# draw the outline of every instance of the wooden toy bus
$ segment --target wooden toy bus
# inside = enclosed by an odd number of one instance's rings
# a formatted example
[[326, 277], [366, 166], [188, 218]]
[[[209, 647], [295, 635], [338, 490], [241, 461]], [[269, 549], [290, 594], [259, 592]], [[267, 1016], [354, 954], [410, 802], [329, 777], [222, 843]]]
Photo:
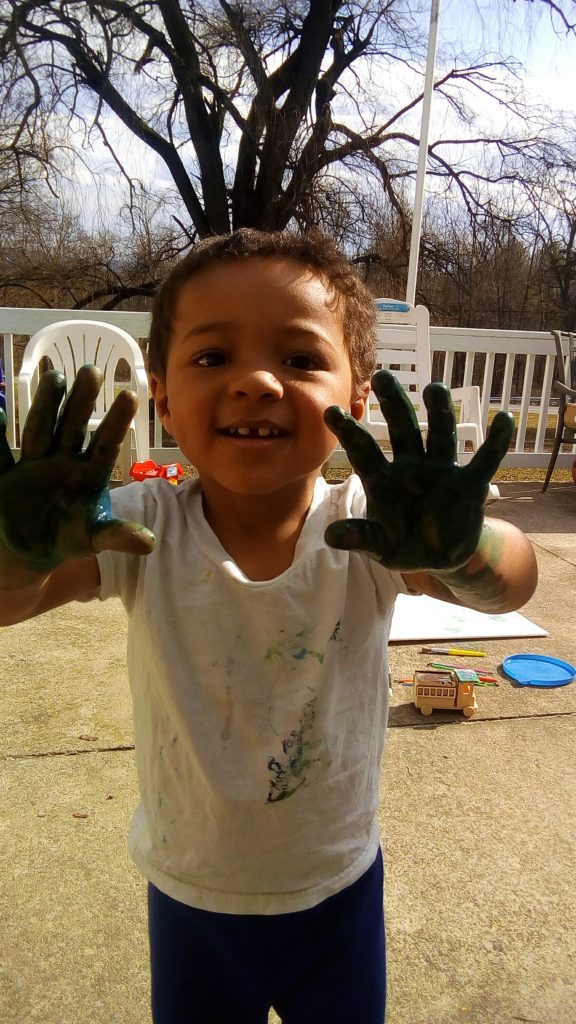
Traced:
[[420, 709], [423, 715], [431, 715], [434, 709], [452, 709], [461, 710], [466, 717], [471, 718], [477, 708], [474, 683], [477, 679], [477, 674], [473, 670], [455, 669], [447, 670], [417, 670], [414, 674], [414, 684], [413, 693], [415, 706]]

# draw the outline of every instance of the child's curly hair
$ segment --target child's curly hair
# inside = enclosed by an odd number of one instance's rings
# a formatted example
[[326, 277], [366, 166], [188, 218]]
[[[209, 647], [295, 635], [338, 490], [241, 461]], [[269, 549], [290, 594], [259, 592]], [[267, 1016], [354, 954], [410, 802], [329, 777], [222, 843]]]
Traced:
[[376, 319], [372, 295], [353, 266], [330, 237], [315, 229], [306, 233], [278, 232], [266, 232], [253, 229], [243, 228], [228, 235], [211, 236], [198, 243], [172, 270], [161, 285], [154, 300], [148, 348], [148, 370], [164, 380], [166, 373], [173, 313], [181, 287], [203, 269], [219, 262], [229, 262], [251, 258], [275, 258], [291, 260], [301, 264], [320, 276], [333, 293], [335, 307], [341, 304], [343, 329], [355, 386], [360, 386], [371, 378], [375, 361]]

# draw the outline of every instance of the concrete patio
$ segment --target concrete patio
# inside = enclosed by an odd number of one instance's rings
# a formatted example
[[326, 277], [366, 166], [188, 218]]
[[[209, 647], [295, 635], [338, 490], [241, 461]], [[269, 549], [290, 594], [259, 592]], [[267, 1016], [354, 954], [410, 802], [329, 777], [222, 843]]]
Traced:
[[[573, 1024], [576, 1019], [576, 906], [573, 877], [576, 860], [576, 684], [549, 690], [516, 687], [502, 677], [500, 686], [478, 689], [479, 711], [472, 720], [438, 711], [425, 720], [410, 704], [410, 691], [397, 682], [429, 659], [414, 645], [392, 645], [393, 702], [382, 781], [381, 823], [387, 869], [386, 898], [389, 959], [389, 1024]], [[0, 853], [0, 1021], [15, 1024], [146, 1024], [150, 1021], [144, 884], [126, 853], [126, 829], [137, 798], [133, 756], [130, 700], [124, 661], [125, 623], [118, 603], [75, 605], [1, 632], [0, 773], [3, 794]], [[576, 661], [576, 488], [572, 483], [552, 484], [546, 495], [536, 483], [501, 483], [502, 500], [489, 510], [522, 526], [536, 546], [541, 584], [524, 613], [550, 633], [546, 638], [481, 641], [486, 668], [496, 669], [506, 655], [527, 650]]]

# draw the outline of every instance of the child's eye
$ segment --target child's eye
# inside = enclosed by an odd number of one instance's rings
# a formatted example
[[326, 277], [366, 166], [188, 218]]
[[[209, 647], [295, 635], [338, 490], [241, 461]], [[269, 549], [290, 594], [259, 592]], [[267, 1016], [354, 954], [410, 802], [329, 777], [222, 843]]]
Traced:
[[226, 360], [224, 353], [216, 350], [211, 350], [202, 352], [195, 356], [193, 360], [194, 365], [198, 365], [202, 367], [213, 367], [223, 365]]
[[317, 359], [310, 355], [304, 354], [294, 354], [286, 360], [286, 364], [296, 370], [309, 371], [318, 369], [318, 363]]

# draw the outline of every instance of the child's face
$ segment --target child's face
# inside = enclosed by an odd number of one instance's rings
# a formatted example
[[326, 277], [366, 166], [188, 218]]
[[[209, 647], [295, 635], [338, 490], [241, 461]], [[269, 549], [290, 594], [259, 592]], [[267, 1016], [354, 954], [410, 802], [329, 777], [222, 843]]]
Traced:
[[153, 376], [150, 382], [162, 422], [200, 474], [206, 492], [212, 484], [236, 494], [268, 494], [314, 476], [335, 447], [336, 439], [324, 423], [323, 412], [334, 403], [361, 417], [367, 388], [353, 389], [351, 367], [344, 340], [341, 312], [322, 281], [296, 262], [280, 259], [251, 258], [207, 267], [182, 287], [174, 312], [165, 381]]

